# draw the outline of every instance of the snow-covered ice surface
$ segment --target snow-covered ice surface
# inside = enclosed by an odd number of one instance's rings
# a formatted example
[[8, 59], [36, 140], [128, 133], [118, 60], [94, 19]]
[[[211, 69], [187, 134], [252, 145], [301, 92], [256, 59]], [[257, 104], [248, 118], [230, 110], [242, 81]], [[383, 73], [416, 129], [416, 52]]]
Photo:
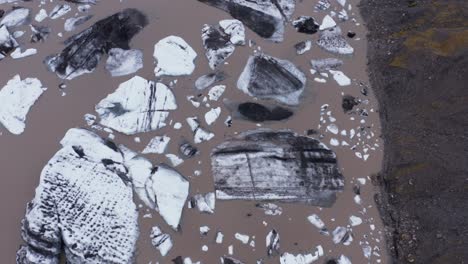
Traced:
[[173, 76], [190, 75], [195, 70], [195, 66], [194, 61], [197, 57], [197, 53], [193, 49], [185, 40], [180, 37], [176, 36], [169, 36], [163, 39], [162, 39], [155, 44], [154, 49], [153, 57], [155, 58], [157, 64], [154, 72], [155, 72], [156, 77], [167, 75], [169, 76]]
[[25, 78], [22, 81], [20, 75], [15, 75], [12, 79], [7, 82], [0, 91], [0, 124], [13, 134], [18, 135], [24, 132], [26, 119], [28, 113], [30, 109], [46, 89], [42, 85], [41, 81], [36, 78]]

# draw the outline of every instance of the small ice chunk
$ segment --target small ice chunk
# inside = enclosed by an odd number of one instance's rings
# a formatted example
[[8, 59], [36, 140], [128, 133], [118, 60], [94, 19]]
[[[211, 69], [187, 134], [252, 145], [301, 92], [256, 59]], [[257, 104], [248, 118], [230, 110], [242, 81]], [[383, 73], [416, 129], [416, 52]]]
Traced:
[[358, 226], [359, 225], [363, 223], [361, 222], [363, 222], [361, 218], [353, 215], [351, 215], [349, 219], [349, 221], [350, 225], [354, 227], [354, 226]]
[[110, 73], [113, 77], [118, 76], [122, 76], [132, 74], [136, 72], [143, 67], [143, 54], [141, 50], [132, 49], [130, 50], [125, 50], [118, 48], [112, 48], [108, 54], [109, 56], [106, 62], [106, 68]]
[[199, 77], [195, 82], [195, 88], [198, 90], [203, 90], [207, 88], [216, 83], [223, 81], [226, 77], [225, 73], [220, 71], [215, 71], [217, 72], [207, 74]]
[[190, 45], [186, 43], [185, 40], [180, 37], [176, 36], [168, 36], [155, 44], [153, 56], [157, 62], [157, 65], [155, 69], [155, 73], [156, 77], [165, 76], [163, 75], [173, 76], [190, 75], [194, 71], [195, 67], [194, 61], [197, 56], [197, 54]]
[[18, 59], [30, 56], [37, 54], [37, 50], [34, 48], [30, 48], [26, 50], [23, 52], [21, 52], [21, 48], [17, 47], [10, 55], [13, 59]]
[[61, 5], [56, 5], [52, 11], [50, 13], [50, 15], [49, 15], [51, 19], [57, 19], [63, 16], [69, 12], [71, 11], [71, 6], [67, 4], [59, 4]]
[[298, 55], [301, 55], [308, 51], [312, 48], [312, 41], [310, 40], [305, 40], [307, 41], [303, 41], [296, 44], [294, 46]]
[[172, 249], [173, 245], [172, 239], [171, 238], [169, 234], [164, 234], [159, 227], [155, 226], [152, 229], [150, 236], [152, 245], [158, 249], [163, 257], [167, 255], [168, 252]]
[[92, 18], [92, 15], [87, 15], [83, 16], [77, 17], [72, 17], [67, 19], [64, 24], [64, 30], [68, 32], [73, 31], [81, 25], [85, 23]]
[[201, 235], [206, 236], [210, 230], [211, 229], [207, 226], [201, 226], [200, 229], [200, 233]]
[[352, 263], [346, 256], [342, 255], [341, 255], [337, 262], [339, 264], [352, 264]]
[[353, 47], [349, 45], [345, 38], [341, 33], [341, 29], [337, 26], [332, 29], [321, 31], [320, 36], [317, 42], [317, 45], [329, 52], [338, 54], [349, 55], [355, 52], [354, 51]]
[[213, 101], [217, 101], [222, 95], [224, 92], [226, 88], [226, 86], [224, 85], [218, 85], [214, 86], [209, 90], [208, 95], [209, 100]]
[[206, 113], [205, 116], [205, 120], [208, 125], [210, 125], [214, 123], [218, 118], [219, 117], [221, 112], [221, 108], [219, 107], [215, 108], [213, 108]]
[[41, 81], [35, 78], [27, 78], [21, 81], [20, 75], [15, 75], [0, 91], [0, 123], [9, 131], [13, 134], [18, 135], [24, 132], [26, 117], [30, 109], [46, 89], [42, 86]]
[[337, 244], [341, 243], [345, 245], [350, 245], [353, 240], [353, 238], [352, 234], [348, 229], [344, 227], [338, 226], [332, 233], [333, 237], [332, 239], [335, 244]]
[[341, 71], [329, 70], [329, 71], [333, 76], [334, 80], [339, 84], [337, 85], [344, 86], [348, 86], [351, 84], [351, 80]]
[[48, 17], [47, 13], [45, 9], [42, 9], [36, 14], [35, 19], [37, 22], [41, 22]]
[[173, 167], [177, 167], [178, 166], [184, 162], [184, 160], [178, 156], [174, 154], [166, 154], [166, 159], [167, 157]]
[[326, 15], [323, 19], [321, 24], [319, 30], [324, 30], [335, 27], [337, 25], [333, 18], [328, 15]]
[[191, 200], [192, 206], [192, 207], [196, 207], [200, 211], [198, 212], [203, 212], [211, 214], [213, 214], [215, 209], [215, 196], [214, 192], [210, 192], [204, 195], [200, 194], [195, 195]]
[[328, 131], [336, 135], [339, 133], [339, 129], [337, 125], [335, 124], [329, 124], [327, 127], [327, 131]]
[[324, 223], [317, 214], [313, 214], [309, 216], [307, 218], [309, 222], [319, 229], [321, 234], [325, 235], [329, 235], [329, 233]]
[[244, 244], [247, 244], [250, 238], [250, 236], [244, 234], [238, 233], [236, 233], [235, 236], [236, 239], [240, 241]]
[[264, 210], [265, 215], [275, 216], [283, 214], [282, 213], [282, 208], [279, 206], [275, 204], [271, 203], [265, 203], [261, 204], [257, 204], [256, 206]]
[[267, 252], [268, 256], [279, 254], [280, 244], [280, 237], [276, 230], [274, 229], [267, 234], [266, 238], [266, 242]]
[[222, 244], [224, 236], [222, 232], [218, 231], [216, 234], [215, 242], [218, 244]]
[[194, 134], [194, 142], [197, 144], [202, 142], [211, 140], [215, 135], [212, 133], [201, 128], [198, 119], [195, 117], [190, 117], [186, 119], [186, 120], [191, 129]]
[[148, 144], [142, 152], [144, 154], [148, 154], [152, 153], [157, 154], [162, 154], [165, 152], [170, 141], [170, 137], [169, 137], [165, 135], [163, 136], [156, 136], [150, 140]]

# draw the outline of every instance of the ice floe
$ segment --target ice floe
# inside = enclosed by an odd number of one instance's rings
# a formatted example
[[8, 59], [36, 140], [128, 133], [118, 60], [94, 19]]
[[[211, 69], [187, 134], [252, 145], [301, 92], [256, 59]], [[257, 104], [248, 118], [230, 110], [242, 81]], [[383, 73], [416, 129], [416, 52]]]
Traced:
[[197, 54], [190, 45], [185, 42], [185, 40], [180, 37], [176, 36], [168, 36], [155, 44], [154, 49], [153, 57], [155, 58], [157, 65], [154, 72], [155, 72], [156, 77], [165, 76], [163, 75], [173, 76], [190, 75], [194, 71], [195, 67], [194, 61], [197, 56]]
[[26, 119], [28, 113], [30, 109], [46, 89], [42, 86], [41, 81], [35, 78], [27, 78], [22, 81], [20, 75], [15, 75], [0, 91], [0, 123], [9, 131], [13, 134], [18, 135], [24, 132]]
[[159, 227], [155, 226], [154, 226], [151, 231], [151, 232], [150, 236], [152, 245], [157, 248], [160, 252], [161, 256], [166, 256], [173, 246], [173, 243], [170, 235], [168, 234], [162, 233], [161, 229]]
[[299, 98], [303, 92], [306, 81], [305, 75], [292, 63], [286, 60], [283, 60], [272, 57], [265, 54], [256, 54], [255, 56], [250, 56], [244, 69], [237, 82], [237, 87], [245, 93], [261, 99], [273, 99], [281, 103], [291, 105], [295, 105], [299, 104]]
[[155, 130], [160, 128], [166, 126], [165, 120], [168, 116], [170, 111], [177, 109], [177, 106], [174, 95], [168, 87], [161, 83], [155, 83], [138, 76], [136, 76], [131, 79], [119, 85], [115, 92], [109, 95], [97, 104], [95, 109], [100, 118], [100, 124], [108, 127], [120, 132], [128, 135]]

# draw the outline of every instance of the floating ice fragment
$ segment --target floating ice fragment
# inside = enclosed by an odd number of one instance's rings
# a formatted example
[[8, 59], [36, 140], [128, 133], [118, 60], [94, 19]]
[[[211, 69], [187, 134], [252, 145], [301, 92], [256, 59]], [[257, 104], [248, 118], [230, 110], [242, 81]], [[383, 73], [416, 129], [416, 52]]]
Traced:
[[359, 225], [363, 223], [361, 222], [363, 222], [361, 218], [353, 215], [351, 215], [349, 219], [349, 221], [350, 225], [354, 227], [354, 226], [358, 226]]
[[341, 243], [347, 246], [350, 245], [353, 240], [353, 235], [347, 228], [339, 226], [332, 232], [333, 237], [333, 239], [332, 237], [334, 243], [337, 244]]
[[186, 120], [191, 129], [194, 134], [194, 142], [197, 144], [202, 142], [211, 140], [215, 135], [212, 133], [207, 131], [200, 127], [200, 124], [197, 117], [190, 117], [186, 119]]
[[0, 26], [4, 25], [5, 26], [9, 28], [17, 26], [24, 25], [28, 23], [30, 19], [30, 11], [28, 8], [18, 7], [19, 8], [14, 8], [4, 16], [2, 20], [0, 22]]
[[310, 50], [312, 46], [312, 41], [310, 40], [305, 40], [307, 41], [303, 41], [296, 44], [294, 46], [298, 55], [301, 55]]
[[215, 108], [213, 108], [206, 113], [205, 116], [205, 120], [208, 125], [210, 125], [214, 123], [218, 118], [219, 117], [221, 112], [221, 108], [219, 107]]
[[208, 94], [208, 98], [212, 101], [216, 101], [221, 97], [224, 92], [226, 88], [226, 86], [224, 85], [216, 85], [209, 90]]
[[167, 157], [173, 167], [176, 167], [184, 162], [185, 161], [176, 155], [174, 154], [166, 154], [166, 159]]
[[166, 126], [165, 121], [168, 116], [170, 111], [177, 109], [177, 106], [174, 95], [168, 87], [161, 83], [155, 83], [138, 76], [136, 76], [131, 79], [119, 85], [118, 89], [97, 104], [95, 108], [101, 119], [100, 124], [111, 128], [115, 130], [128, 135], [155, 130], [160, 128]]
[[346, 40], [341, 34], [341, 29], [336, 26], [336, 27], [326, 30], [320, 32], [320, 36], [316, 44], [328, 52], [347, 55], [354, 53], [354, 48], [350, 46]]
[[219, 230], [216, 234], [215, 242], [218, 244], [222, 244], [224, 236]]
[[279, 254], [280, 246], [280, 237], [276, 230], [274, 229], [267, 234], [266, 238], [266, 242], [267, 252], [268, 256], [272, 256], [278, 254]]
[[64, 24], [64, 30], [68, 32], [73, 31], [81, 25], [85, 23], [93, 17], [92, 15], [87, 15], [83, 16], [77, 17], [72, 17], [67, 19]]
[[247, 244], [250, 238], [250, 236], [244, 234], [238, 233], [236, 233], [235, 236], [236, 239], [240, 241], [244, 244]]
[[154, 228], [153, 226], [150, 236], [152, 245], [158, 249], [163, 257], [167, 255], [168, 252], [172, 249], [173, 245], [172, 239], [171, 238], [169, 234], [163, 234], [159, 227], [155, 226]]
[[59, 4], [61, 5], [56, 5], [52, 11], [51, 11], [49, 16], [51, 19], [55, 19], [59, 18], [63, 16], [69, 12], [71, 11], [71, 6], [67, 4]]
[[265, 215], [275, 216], [277, 215], [281, 215], [282, 213], [282, 208], [275, 204], [271, 203], [264, 203], [262, 204], [257, 204], [256, 207], [262, 208], [264, 211]]
[[215, 193], [211, 192], [204, 195], [200, 194], [195, 195], [191, 200], [192, 207], [196, 207], [200, 212], [204, 212], [206, 213], [213, 214], [215, 209]]
[[150, 178], [146, 188], [150, 199], [156, 204], [159, 212], [162, 217], [174, 230], [178, 230], [178, 227], [182, 213], [183, 208], [189, 192], [189, 183], [183, 176], [173, 169], [168, 166], [162, 164], [156, 168]]
[[41, 81], [35, 78], [27, 78], [22, 81], [19, 75], [15, 75], [0, 91], [0, 123], [9, 131], [13, 134], [18, 135], [24, 132], [25, 127], [26, 117], [30, 109], [46, 89], [42, 86]]
[[346, 256], [342, 255], [341, 255], [337, 262], [339, 263], [337, 264], [352, 264], [352, 263]]
[[307, 16], [301, 16], [296, 19], [297, 20], [291, 21], [293, 26], [298, 32], [308, 34], [313, 34], [317, 32], [320, 26], [316, 23], [313, 17]]
[[153, 56], [157, 62], [157, 65], [154, 72], [157, 78], [158, 77], [166, 75], [171, 76], [175, 76], [190, 75], [194, 71], [195, 67], [194, 61], [197, 56], [197, 54], [190, 45], [186, 43], [185, 40], [180, 37], [176, 36], [168, 36], [155, 44]]
[[144, 154], [148, 154], [152, 153], [157, 154], [162, 154], [165, 152], [170, 141], [170, 137], [169, 137], [165, 135], [163, 136], [156, 136], [150, 140], [148, 144], [142, 152]]
[[211, 229], [207, 226], [201, 226], [200, 229], [200, 233], [201, 235], [206, 236], [210, 230]]
[[319, 30], [326, 30], [330, 28], [332, 28], [336, 26], [336, 22], [333, 19], [333, 18], [328, 15], [326, 15], [323, 19], [321, 24]]
[[199, 77], [195, 82], [195, 86], [197, 90], [203, 90], [218, 82], [219, 82], [223, 81], [226, 77], [226, 75], [225, 73], [220, 71], [215, 71], [217, 72], [207, 74]]
[[34, 48], [30, 48], [26, 50], [23, 52], [21, 52], [21, 48], [17, 47], [10, 55], [13, 59], [18, 59], [31, 56], [37, 54], [37, 50]]
[[37, 22], [41, 22], [48, 17], [47, 13], [45, 9], [42, 9], [36, 14], [35, 19]]
[[339, 84], [337, 85], [343, 86], [347, 86], [351, 84], [351, 80], [342, 72], [341, 71], [329, 70], [329, 71], [333, 76], [334, 80]]

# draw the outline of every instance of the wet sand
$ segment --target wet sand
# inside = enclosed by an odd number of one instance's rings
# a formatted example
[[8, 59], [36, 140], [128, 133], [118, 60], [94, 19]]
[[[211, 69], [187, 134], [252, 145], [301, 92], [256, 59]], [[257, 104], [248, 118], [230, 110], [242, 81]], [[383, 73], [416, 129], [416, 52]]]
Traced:
[[[0, 138], [0, 165], [2, 169], [3, 181], [0, 188], [2, 219], [2, 232], [0, 256], [7, 263], [13, 263], [16, 250], [22, 242], [20, 236], [20, 223], [25, 211], [26, 203], [32, 199], [38, 182], [41, 169], [59, 148], [59, 141], [68, 129], [74, 127], [87, 127], [82, 115], [93, 112], [94, 106], [121, 83], [129, 79], [132, 75], [112, 78], [104, 68], [104, 58], [95, 73], [83, 75], [67, 83], [66, 96], [57, 88], [61, 82], [53, 73], [48, 72], [42, 61], [44, 57], [61, 51], [63, 47], [61, 42], [67, 37], [89, 26], [96, 21], [128, 7], [138, 8], [148, 16], [149, 24], [131, 41], [131, 47], [143, 50], [145, 67], [135, 74], [150, 80], [154, 78], [153, 44], [166, 36], [176, 35], [185, 39], [198, 53], [195, 72], [191, 76], [172, 78], [166, 77], [160, 80], [166, 84], [175, 79], [179, 80], [173, 88], [179, 106], [178, 110], [170, 114], [169, 119], [183, 124], [181, 131], [169, 127], [139, 135], [141, 143], [134, 142], [134, 138], [115, 133], [115, 141], [138, 151], [142, 150], [153, 136], [167, 134], [172, 138], [168, 153], [177, 154], [176, 145], [183, 138], [192, 140], [192, 134], [185, 121], [186, 117], [198, 115], [201, 120], [210, 107], [195, 108], [186, 99], [186, 95], [196, 95], [200, 93], [193, 88], [196, 78], [211, 71], [205, 58], [200, 34], [203, 24], [216, 24], [219, 20], [231, 18], [228, 14], [195, 1], [171, 0], [152, 1], [128, 1], [112, 5], [101, 2], [90, 10], [94, 17], [74, 32], [65, 33], [63, 29], [63, 19], [43, 21], [52, 28], [52, 34], [45, 43], [28, 44], [29, 36], [19, 39], [28, 46], [38, 48], [38, 55], [18, 60], [6, 59], [0, 62], [0, 78], [2, 86], [18, 72], [22, 77], [38, 77], [48, 89], [32, 108], [27, 118], [25, 133], [15, 137], [2, 128], [3, 134]], [[369, 179], [361, 189], [362, 206], [354, 203], [352, 188], [358, 178], [365, 178], [381, 170], [383, 144], [365, 161], [358, 159], [349, 147], [334, 147], [329, 144], [331, 133], [325, 133], [325, 124], [318, 130], [324, 134], [323, 142], [336, 152], [339, 165], [345, 178], [345, 191], [339, 194], [334, 207], [321, 209], [313, 206], [276, 203], [283, 208], [282, 216], [266, 216], [261, 209], [255, 207], [256, 202], [238, 201], [217, 201], [214, 215], [201, 214], [195, 209], [184, 209], [180, 233], [173, 232], [157, 213], [141, 207], [141, 215], [152, 213], [152, 218], [140, 218], [141, 230], [136, 263], [168, 263], [178, 255], [207, 263], [218, 263], [220, 256], [227, 255], [228, 245], [234, 245], [234, 256], [247, 263], [263, 258], [266, 263], [279, 263], [278, 258], [266, 257], [265, 236], [273, 228], [279, 232], [281, 239], [281, 252], [302, 253], [309, 251], [319, 245], [323, 246], [326, 255], [320, 261], [343, 254], [349, 257], [353, 263], [376, 263], [379, 258], [382, 263], [387, 263], [382, 224], [373, 200], [375, 190]], [[254, 100], [236, 88], [237, 79], [249, 56], [259, 47], [267, 54], [293, 62], [305, 73], [308, 79], [300, 106], [295, 109], [295, 115], [286, 121], [263, 123], [262, 127], [277, 129], [287, 128], [303, 135], [307, 129], [319, 129], [321, 105], [327, 104], [340, 129], [357, 129], [361, 117], [353, 115], [357, 120], [350, 120], [350, 115], [344, 113], [341, 107], [342, 93], [369, 99], [368, 109], [379, 109], [371, 89], [367, 97], [361, 96], [359, 82], [367, 84], [365, 28], [349, 21], [340, 25], [343, 31], [354, 30], [360, 40], [348, 40], [356, 52], [351, 56], [338, 56], [324, 52], [314, 43], [311, 51], [297, 56], [293, 46], [298, 42], [307, 39], [317, 40], [319, 34], [311, 35], [298, 34], [290, 25], [286, 29], [285, 40], [279, 44], [265, 41], [247, 28], [246, 37], [258, 43], [255, 47], [237, 47], [233, 55], [227, 60], [229, 64], [220, 66], [230, 77], [221, 83], [228, 86], [222, 98], [238, 102]], [[258, 128], [256, 124], [235, 119], [231, 128], [225, 126], [224, 121], [230, 113], [221, 101], [211, 103], [211, 107], [222, 106], [222, 114], [215, 124], [205, 127], [217, 135], [212, 140], [198, 145], [200, 154], [175, 168], [190, 180], [190, 195], [214, 191], [209, 154], [212, 148], [222, 142], [225, 138], [246, 130]], [[309, 72], [310, 59], [338, 57], [345, 61], [340, 70], [354, 80], [351, 86], [341, 87], [330, 77], [326, 84], [317, 83]], [[357, 215], [365, 221], [361, 226], [353, 227], [354, 241], [350, 246], [334, 245], [330, 237], [319, 234], [318, 230], [305, 219], [313, 213], [318, 214], [331, 232], [337, 226], [346, 226], [350, 215]], [[164, 259], [151, 244], [149, 234], [151, 227], [157, 225], [173, 236], [174, 247]], [[325, 13], [314, 13], [315, 0], [298, 3], [293, 19], [300, 15], [312, 15], [320, 22]], [[371, 141], [379, 143], [380, 127], [378, 113], [374, 110], [365, 120], [376, 136]], [[372, 247], [377, 246], [381, 257], [374, 256], [368, 261], [363, 255], [360, 241], [368, 241]], [[256, 246], [242, 245], [233, 235], [237, 232], [255, 237]], [[164, 155], [146, 155], [154, 164], [169, 163]], [[214, 244], [216, 230], [221, 230], [226, 237], [222, 245]], [[209, 225], [211, 230], [206, 237], [200, 237], [199, 226]], [[360, 23], [361, 19], [357, 14], [356, 2], [352, 2], [353, 10], [349, 12]], [[34, 9], [33, 14], [38, 10], [36, 3], [21, 3]], [[209, 247], [208, 253], [201, 250], [203, 244]], [[64, 38], [57, 38], [57, 32], [64, 32]], [[194, 170], [201, 170], [201, 176], [194, 176]], [[48, 4], [44, 7], [50, 11], [54, 5]], [[377, 226], [373, 232], [370, 228], [370, 224]]]

